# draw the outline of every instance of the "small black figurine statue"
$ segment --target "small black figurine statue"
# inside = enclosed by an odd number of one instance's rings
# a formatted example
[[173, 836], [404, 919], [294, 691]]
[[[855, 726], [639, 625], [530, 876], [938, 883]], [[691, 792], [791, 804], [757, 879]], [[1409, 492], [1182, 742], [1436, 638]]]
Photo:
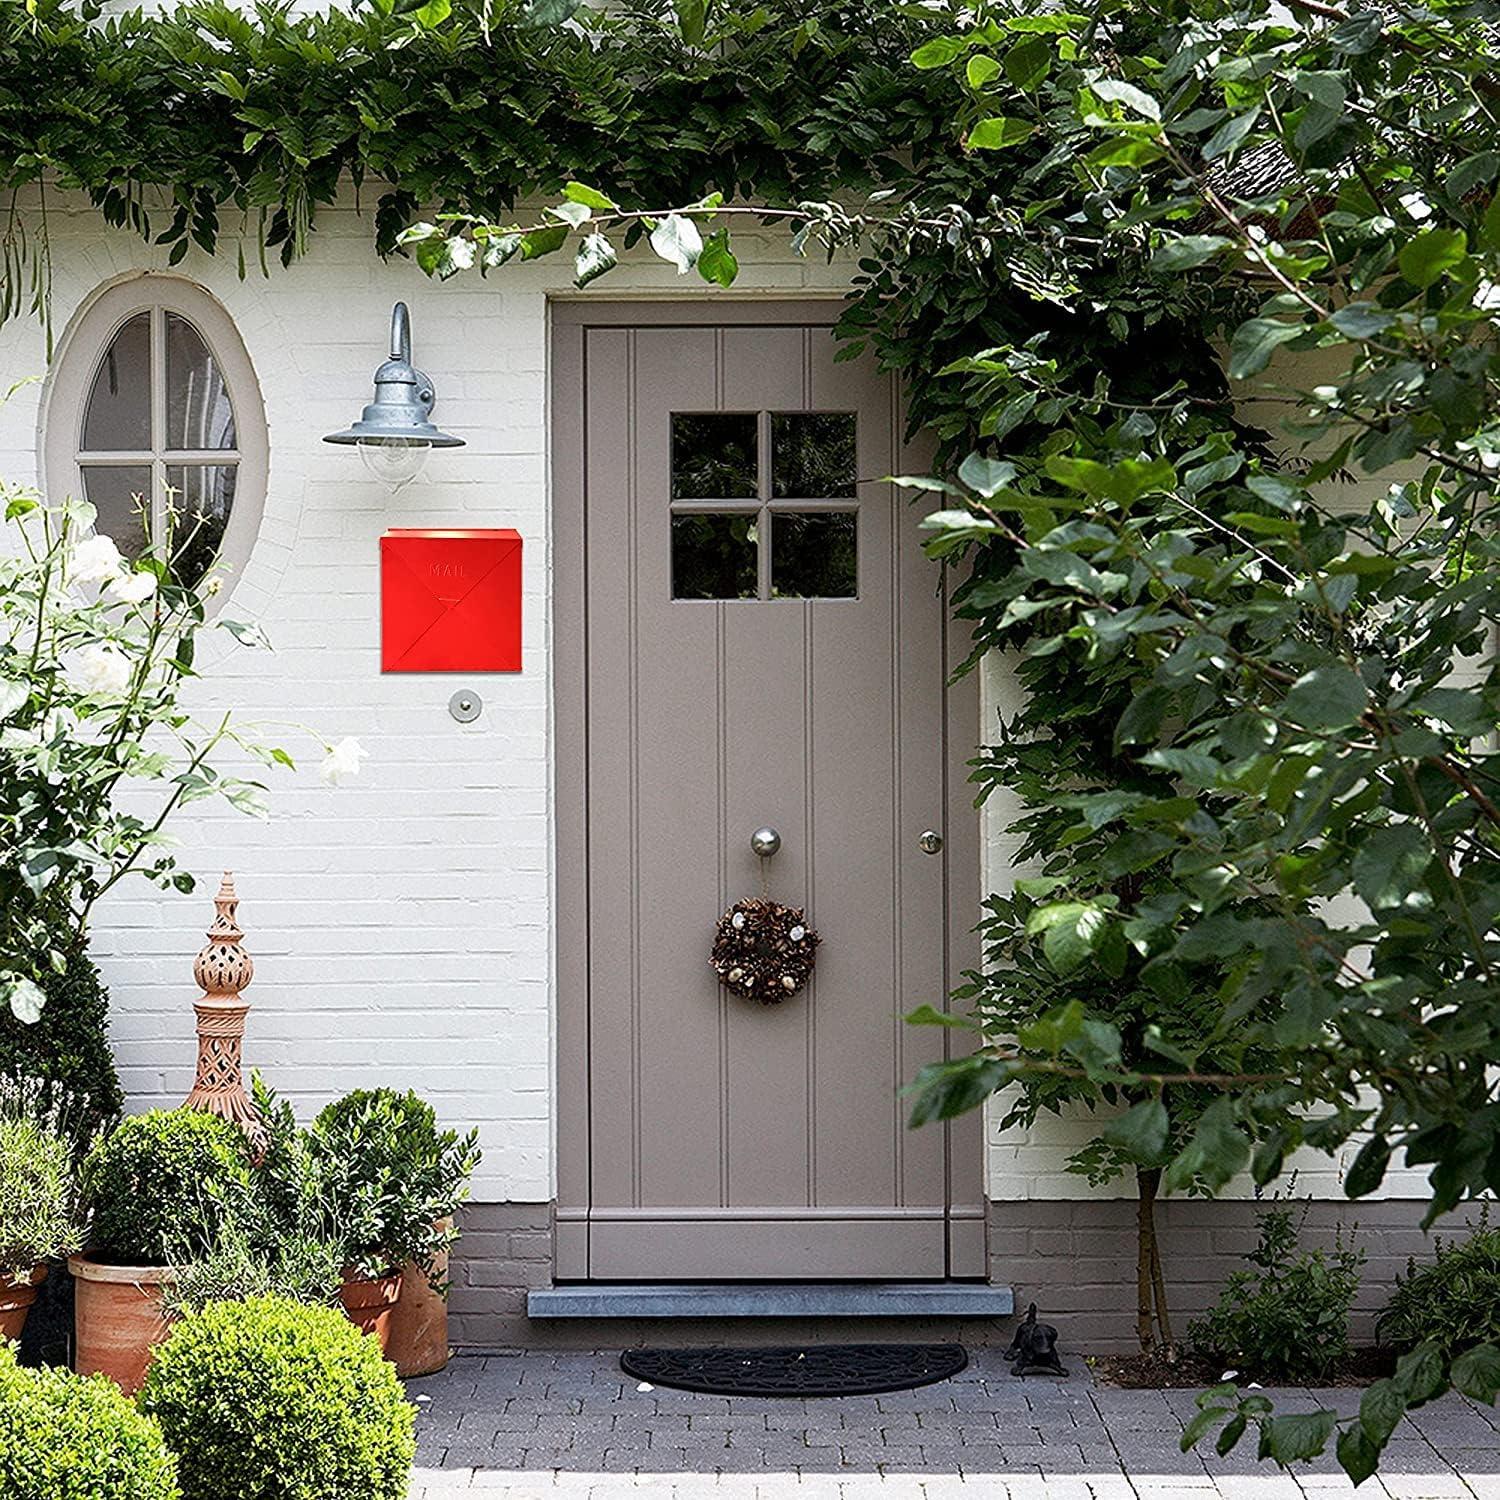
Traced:
[[1067, 1371], [1061, 1364], [1056, 1350], [1057, 1330], [1051, 1325], [1037, 1322], [1037, 1304], [1032, 1303], [1025, 1318], [1018, 1326], [1005, 1358], [1012, 1361], [1011, 1373], [1017, 1376], [1045, 1373], [1066, 1377]]

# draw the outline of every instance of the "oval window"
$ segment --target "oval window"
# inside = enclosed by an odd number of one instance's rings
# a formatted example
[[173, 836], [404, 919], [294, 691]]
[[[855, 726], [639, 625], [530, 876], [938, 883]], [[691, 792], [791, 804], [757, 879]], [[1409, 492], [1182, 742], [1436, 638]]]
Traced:
[[196, 583], [218, 558], [231, 580], [242, 570], [255, 536], [265, 489], [266, 443], [263, 409], [251, 365], [229, 315], [200, 289], [175, 277], [143, 276], [107, 289], [89, 305], [70, 330], [55, 369], [44, 422], [48, 494], [82, 496], [96, 508], [98, 531], [111, 536], [126, 555], [170, 548], [172, 570], [183, 582]]

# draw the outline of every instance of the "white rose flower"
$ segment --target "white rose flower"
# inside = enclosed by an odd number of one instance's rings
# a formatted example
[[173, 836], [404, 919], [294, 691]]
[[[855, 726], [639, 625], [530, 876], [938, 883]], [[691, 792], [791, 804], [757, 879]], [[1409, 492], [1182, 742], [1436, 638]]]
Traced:
[[327, 752], [320, 766], [320, 776], [327, 785], [338, 785], [346, 777], [352, 777], [359, 773], [360, 761], [369, 755], [354, 737], [346, 737], [338, 743], [327, 747]]
[[148, 571], [126, 571], [112, 578], [105, 588], [105, 597], [114, 602], [140, 604], [150, 599], [157, 590], [157, 580], [154, 574]]
[[131, 680], [133, 665], [130, 657], [118, 647], [108, 643], [94, 643], [79, 648], [73, 655], [69, 664], [69, 676], [80, 690], [89, 694], [121, 695], [125, 693]]
[[123, 569], [123, 560], [113, 539], [105, 535], [96, 535], [85, 539], [74, 547], [67, 564], [67, 574], [69, 581], [75, 584], [101, 583], [116, 577]]

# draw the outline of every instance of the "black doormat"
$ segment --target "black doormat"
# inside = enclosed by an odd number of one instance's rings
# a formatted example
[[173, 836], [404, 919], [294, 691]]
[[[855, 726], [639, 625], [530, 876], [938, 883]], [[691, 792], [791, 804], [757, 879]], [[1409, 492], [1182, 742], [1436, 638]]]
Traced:
[[651, 1384], [705, 1393], [774, 1396], [832, 1396], [880, 1393], [928, 1385], [960, 1373], [968, 1363], [964, 1347], [954, 1344], [853, 1344], [839, 1345], [726, 1348], [648, 1348], [625, 1351], [620, 1366], [628, 1374]]

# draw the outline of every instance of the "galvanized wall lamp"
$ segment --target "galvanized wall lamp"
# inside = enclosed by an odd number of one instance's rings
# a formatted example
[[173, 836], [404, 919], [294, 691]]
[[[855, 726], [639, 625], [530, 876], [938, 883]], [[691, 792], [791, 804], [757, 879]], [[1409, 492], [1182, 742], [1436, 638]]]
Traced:
[[375, 400], [364, 408], [360, 419], [346, 430], [327, 435], [324, 442], [356, 446], [368, 471], [395, 489], [415, 478], [422, 471], [432, 448], [464, 446], [464, 440], [441, 431], [429, 420], [436, 396], [431, 380], [411, 363], [410, 316], [405, 302], [397, 301], [392, 309], [390, 358], [375, 371]]

